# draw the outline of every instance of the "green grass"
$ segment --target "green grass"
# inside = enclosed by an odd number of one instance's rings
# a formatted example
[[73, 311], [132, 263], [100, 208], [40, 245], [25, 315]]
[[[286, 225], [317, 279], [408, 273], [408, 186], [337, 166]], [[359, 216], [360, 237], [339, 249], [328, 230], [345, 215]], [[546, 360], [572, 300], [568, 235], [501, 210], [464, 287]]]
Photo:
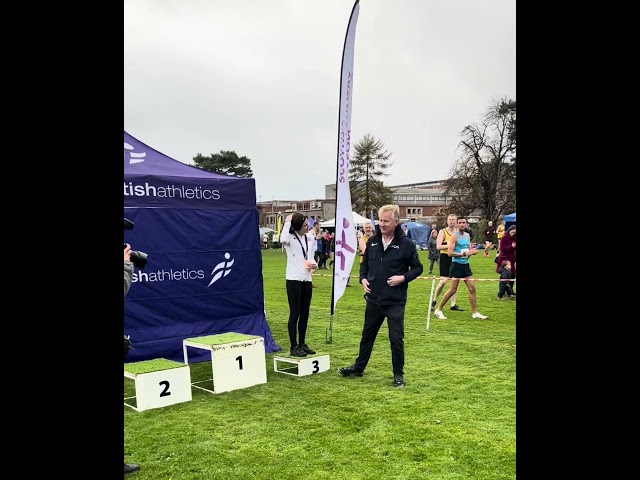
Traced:
[[[516, 479], [516, 343], [515, 300], [497, 301], [497, 281], [476, 282], [479, 311], [490, 317], [487, 321], [472, 320], [465, 285], [459, 285], [457, 303], [465, 312], [444, 310], [447, 320], [430, 319], [430, 329], [425, 329], [431, 279], [418, 279], [410, 284], [405, 317], [405, 389], [392, 388], [391, 358], [386, 322], [380, 331], [364, 378], [342, 378], [335, 369], [352, 363], [357, 355], [363, 321], [364, 303], [362, 288], [354, 277], [336, 307], [331, 344], [326, 341], [330, 324], [331, 270], [319, 270], [315, 276], [307, 343], [320, 354], [330, 354], [331, 370], [312, 376], [299, 377], [273, 372], [273, 353], [266, 355], [267, 383], [216, 395], [193, 388], [193, 401], [138, 413], [125, 407], [125, 461], [141, 463], [141, 470], [128, 478], [160, 480], [209, 479], [329, 480], [427, 479]], [[279, 250], [262, 250], [264, 284], [267, 318], [274, 340], [288, 353], [288, 307], [285, 288], [285, 255]], [[479, 254], [470, 259], [474, 277], [496, 279], [493, 251], [489, 257]], [[192, 378], [211, 378], [211, 362], [191, 364]], [[125, 398], [134, 394], [131, 383], [125, 382]], [[427, 273], [426, 251], [420, 251], [420, 256]], [[358, 257], [352, 272], [357, 274]]]
[[196, 337], [187, 338], [186, 340], [206, 345], [218, 345], [252, 339], [257, 339], [262, 338], [254, 335], [249, 335], [231, 332], [226, 333], [206, 336]]
[[124, 370], [133, 374], [141, 374], [176, 368], [184, 366], [185, 364], [162, 358], [148, 360], [137, 362], [124, 363]]

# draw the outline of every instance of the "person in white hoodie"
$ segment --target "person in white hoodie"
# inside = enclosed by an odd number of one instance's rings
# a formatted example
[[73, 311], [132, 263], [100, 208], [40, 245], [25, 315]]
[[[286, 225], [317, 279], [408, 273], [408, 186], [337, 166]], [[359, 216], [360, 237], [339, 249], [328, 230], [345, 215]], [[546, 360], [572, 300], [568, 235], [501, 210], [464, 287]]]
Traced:
[[297, 357], [303, 357], [317, 353], [306, 344], [306, 334], [308, 323], [310, 306], [312, 297], [312, 274], [318, 267], [315, 260], [316, 240], [313, 234], [309, 233], [308, 220], [303, 214], [296, 212], [287, 216], [281, 232], [280, 241], [287, 255], [286, 274], [286, 288], [290, 312], [288, 324], [288, 330], [291, 347], [290, 354]]

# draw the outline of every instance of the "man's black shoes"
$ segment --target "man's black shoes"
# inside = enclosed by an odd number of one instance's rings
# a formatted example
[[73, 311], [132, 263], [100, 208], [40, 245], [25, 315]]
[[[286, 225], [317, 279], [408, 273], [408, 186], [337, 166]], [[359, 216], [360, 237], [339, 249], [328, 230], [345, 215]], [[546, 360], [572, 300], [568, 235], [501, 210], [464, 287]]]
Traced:
[[393, 386], [396, 387], [404, 387], [405, 385], [402, 375], [394, 375]]
[[457, 311], [463, 311], [465, 310], [456, 305], [450, 307], [450, 310]]
[[290, 353], [292, 356], [299, 357], [303, 357], [307, 356], [307, 354], [300, 346], [296, 346], [291, 348]]
[[303, 344], [300, 348], [307, 354], [309, 355], [313, 355], [317, 352], [309, 348], [307, 344]]
[[130, 473], [136, 471], [140, 469], [140, 465], [138, 464], [130, 464], [124, 463], [124, 473]]
[[364, 372], [356, 370], [354, 366], [352, 366], [354, 365], [346, 367], [342, 367], [338, 369], [339, 373], [344, 377], [355, 376], [362, 377]]

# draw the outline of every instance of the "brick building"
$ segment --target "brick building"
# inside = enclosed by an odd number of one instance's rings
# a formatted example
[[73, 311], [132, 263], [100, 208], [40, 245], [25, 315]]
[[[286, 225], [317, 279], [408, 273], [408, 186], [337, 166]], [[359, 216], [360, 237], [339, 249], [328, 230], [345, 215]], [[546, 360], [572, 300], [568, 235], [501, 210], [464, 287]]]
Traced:
[[[443, 225], [443, 211], [452, 198], [444, 196], [444, 188], [441, 180], [410, 184], [390, 186], [394, 193], [393, 202], [399, 206], [401, 221], [414, 221], [427, 224], [436, 223]], [[277, 212], [287, 213], [298, 211], [317, 221], [322, 221], [334, 218], [336, 207], [336, 191], [335, 184], [325, 185], [325, 198], [321, 198], [302, 200], [275, 200], [267, 202], [258, 202], [257, 207], [260, 214], [260, 225], [266, 227], [277, 229]], [[367, 212], [359, 212], [368, 217]]]

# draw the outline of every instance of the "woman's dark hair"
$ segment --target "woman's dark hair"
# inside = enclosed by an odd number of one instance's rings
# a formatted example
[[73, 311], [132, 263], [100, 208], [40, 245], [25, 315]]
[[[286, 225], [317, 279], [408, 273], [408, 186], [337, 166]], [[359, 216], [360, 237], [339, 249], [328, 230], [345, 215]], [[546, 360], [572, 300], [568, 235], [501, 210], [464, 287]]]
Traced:
[[306, 218], [303, 214], [297, 212], [292, 214], [291, 222], [291, 226], [289, 232], [289, 233], [293, 233], [295, 231], [300, 231]]

